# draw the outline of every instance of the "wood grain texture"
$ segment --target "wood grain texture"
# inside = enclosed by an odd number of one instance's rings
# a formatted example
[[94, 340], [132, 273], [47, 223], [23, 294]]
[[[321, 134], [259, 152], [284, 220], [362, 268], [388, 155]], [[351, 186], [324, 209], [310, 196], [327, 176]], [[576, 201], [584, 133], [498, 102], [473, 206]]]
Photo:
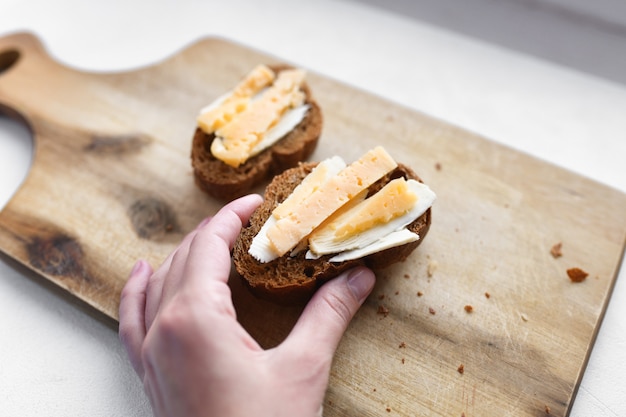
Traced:
[[[410, 165], [438, 194], [429, 236], [407, 261], [379, 272], [376, 288], [350, 326], [338, 349], [325, 402], [325, 416], [530, 416], [567, 415], [616, 277], [626, 242], [625, 194], [458, 128], [311, 72], [308, 81], [326, 119], [314, 160], [337, 154], [350, 161], [380, 143], [399, 161]], [[23, 185], [0, 214], [0, 249], [110, 317], [117, 318], [118, 295], [136, 258], [147, 258], [155, 267], [202, 218], [217, 211], [221, 203], [203, 194], [194, 185], [189, 155], [197, 110], [230, 87], [255, 64], [285, 61], [224, 40], [205, 39], [152, 66], [128, 72], [107, 74], [79, 72], [53, 61], [36, 38], [26, 33], [0, 38], [0, 102], [0, 111], [25, 122], [33, 132], [35, 153], [32, 168]], [[263, 346], [273, 346], [286, 337], [301, 309], [281, 307], [253, 298], [234, 275], [230, 281], [240, 321]], [[565, 271], [576, 266], [590, 273], [583, 283], [572, 284]], [[563, 256], [554, 259], [549, 249], [561, 241]]]

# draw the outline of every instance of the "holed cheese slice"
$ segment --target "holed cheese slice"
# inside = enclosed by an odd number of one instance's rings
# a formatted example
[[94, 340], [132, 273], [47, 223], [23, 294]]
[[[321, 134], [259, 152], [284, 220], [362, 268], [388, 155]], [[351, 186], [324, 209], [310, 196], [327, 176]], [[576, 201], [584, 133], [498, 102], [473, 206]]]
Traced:
[[198, 126], [207, 134], [211, 134], [231, 121], [239, 114], [245, 111], [248, 107], [251, 98], [273, 82], [275, 78], [275, 74], [271, 69], [264, 65], [258, 65], [230, 92], [220, 97], [208, 106], [202, 108], [197, 119]]
[[281, 71], [273, 85], [261, 92], [259, 97], [249, 102], [244, 110], [238, 113], [215, 131], [215, 138], [211, 146], [211, 151], [214, 156], [229, 165], [237, 167], [244, 162], [251, 156], [254, 149], [263, 139], [264, 135], [274, 127], [288, 110], [302, 106], [305, 98], [304, 93], [299, 89], [304, 80], [305, 74], [304, 70], [295, 69]]

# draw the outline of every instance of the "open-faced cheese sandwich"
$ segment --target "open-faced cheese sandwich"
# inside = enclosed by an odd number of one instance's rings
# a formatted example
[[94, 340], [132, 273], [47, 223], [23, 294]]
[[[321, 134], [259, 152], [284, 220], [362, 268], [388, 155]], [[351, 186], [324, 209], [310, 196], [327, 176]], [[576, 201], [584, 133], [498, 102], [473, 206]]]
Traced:
[[419, 245], [429, 229], [431, 221], [431, 207], [436, 197], [433, 191], [423, 183], [409, 167], [398, 163], [381, 147], [376, 147], [348, 166], [340, 157], [333, 157], [318, 163], [303, 163], [276, 176], [265, 190], [264, 201], [251, 216], [249, 224], [243, 228], [235, 244], [233, 258], [236, 269], [252, 292], [259, 297], [284, 304], [292, 304], [306, 301], [320, 285], [344, 271], [358, 265], [379, 269], [403, 260]]
[[295, 166], [309, 157], [316, 147], [322, 128], [322, 115], [319, 106], [313, 99], [305, 79], [306, 71], [285, 66], [272, 66], [258, 65], [232, 89], [201, 110], [197, 118], [197, 125], [193, 139], [191, 157], [196, 185], [214, 197], [228, 200], [242, 195], [268, 177]]

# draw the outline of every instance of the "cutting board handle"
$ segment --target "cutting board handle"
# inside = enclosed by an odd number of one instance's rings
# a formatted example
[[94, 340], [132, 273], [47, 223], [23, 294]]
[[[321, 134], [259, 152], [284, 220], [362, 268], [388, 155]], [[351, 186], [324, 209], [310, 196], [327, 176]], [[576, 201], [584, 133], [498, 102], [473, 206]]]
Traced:
[[48, 54], [37, 36], [28, 32], [17, 32], [0, 38], [0, 88], [0, 97], [4, 97], [6, 92], [7, 85], [13, 82], [17, 73], [27, 72], [31, 75], [44, 76], [51, 65], [61, 67]]
[[30, 33], [25, 32], [21, 32], [8, 35], [0, 38], [0, 77], [5, 77], [11, 71], [15, 71], [17, 67], [21, 66], [25, 61], [21, 58], [37, 55], [48, 58], [43, 46], [36, 36]]
[[64, 97], [70, 85], [68, 80], [73, 79], [80, 73], [55, 61], [48, 53], [36, 35], [26, 32], [18, 32], [0, 38], [0, 112], [26, 124], [32, 132], [38, 130], [33, 125], [37, 119], [55, 120], [59, 117], [58, 108]]

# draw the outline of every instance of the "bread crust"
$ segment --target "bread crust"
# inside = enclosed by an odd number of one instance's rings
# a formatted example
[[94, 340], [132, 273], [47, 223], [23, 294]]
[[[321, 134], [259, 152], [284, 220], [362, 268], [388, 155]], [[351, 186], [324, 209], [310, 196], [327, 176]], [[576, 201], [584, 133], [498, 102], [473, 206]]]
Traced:
[[[214, 157], [210, 150], [211, 144], [214, 138], [214, 134], [207, 134], [197, 126], [192, 141], [191, 159], [195, 182], [198, 187], [211, 196], [224, 200], [231, 200], [246, 194], [255, 186], [259, 184], [264, 180], [295, 166], [300, 162], [305, 160], [312, 154], [316, 147], [321, 133], [323, 121], [321, 108], [313, 98], [308, 84], [304, 83], [301, 88], [305, 95], [305, 101], [310, 107], [303, 120], [290, 132], [273, 145], [248, 160], [237, 168], [233, 167]], [[292, 67], [285, 65], [268, 66], [276, 73]]]
[[[327, 255], [315, 260], [305, 259], [305, 250], [293, 257], [284, 256], [270, 262], [262, 263], [258, 261], [248, 253], [252, 241], [275, 207], [282, 202], [318, 163], [309, 162], [288, 170], [277, 176], [266, 188], [264, 201], [253, 213], [247, 226], [242, 229], [233, 249], [233, 258], [236, 270], [252, 293], [258, 297], [280, 304], [299, 304], [307, 302], [319, 286], [343, 272], [354, 267], [362, 265], [375, 269], [380, 269], [404, 260], [418, 247], [428, 232], [431, 222], [431, 212], [430, 208], [421, 216], [406, 227], [421, 237], [417, 241], [369, 255], [363, 258], [333, 264], [328, 260], [334, 255]], [[369, 194], [375, 193], [391, 180], [400, 177], [422, 181], [407, 165], [399, 164], [397, 168], [378, 181], [369, 188]]]

